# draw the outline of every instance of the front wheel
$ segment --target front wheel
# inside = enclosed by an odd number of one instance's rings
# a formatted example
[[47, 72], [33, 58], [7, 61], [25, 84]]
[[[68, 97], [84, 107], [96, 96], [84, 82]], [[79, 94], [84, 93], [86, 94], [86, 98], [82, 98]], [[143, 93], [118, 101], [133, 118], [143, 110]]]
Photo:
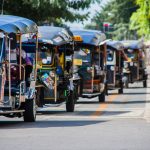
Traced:
[[74, 96], [74, 92], [72, 91], [70, 91], [70, 93], [67, 99], [66, 104], [66, 111], [69, 112], [74, 112], [75, 104]]
[[146, 88], [147, 86], [147, 80], [144, 80], [143, 83], [143, 87]]
[[36, 107], [35, 100], [33, 99], [26, 99], [25, 106], [25, 110], [24, 114], [23, 118], [24, 116], [24, 121], [27, 122], [35, 122], [36, 118]]
[[100, 103], [105, 102], [105, 93], [107, 92], [103, 91], [99, 96], [98, 99], [99, 97], [99, 101]]

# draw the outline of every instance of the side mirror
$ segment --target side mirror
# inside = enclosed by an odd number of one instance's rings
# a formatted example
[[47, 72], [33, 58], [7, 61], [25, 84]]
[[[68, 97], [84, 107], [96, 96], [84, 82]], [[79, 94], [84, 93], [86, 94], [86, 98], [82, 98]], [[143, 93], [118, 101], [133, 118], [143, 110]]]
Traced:
[[56, 69], [56, 74], [60, 76], [61, 75], [63, 75], [63, 71], [61, 66], [57, 66]]

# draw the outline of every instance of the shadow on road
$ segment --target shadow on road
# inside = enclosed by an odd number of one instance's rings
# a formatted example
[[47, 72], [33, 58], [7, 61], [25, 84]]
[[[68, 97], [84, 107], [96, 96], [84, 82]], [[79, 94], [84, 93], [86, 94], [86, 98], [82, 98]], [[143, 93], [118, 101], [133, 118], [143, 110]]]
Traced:
[[112, 101], [111, 102], [109, 101], [104, 102], [107, 104], [141, 104], [150, 103], [150, 100], [137, 100], [133, 101]]
[[98, 101], [97, 99], [97, 101], [93, 100], [94, 101], [77, 101], [76, 104], [100, 104]]
[[103, 123], [107, 121], [100, 121], [88, 120], [84, 121], [80, 120], [80, 121], [75, 120], [71, 121], [67, 121], [61, 120], [58, 121], [54, 120], [56, 121], [50, 120], [51, 121], [44, 120], [46, 121], [37, 121], [33, 123], [27, 123], [19, 121], [0, 121], [0, 129], [21, 129], [26, 128], [24, 129], [31, 128], [42, 128], [57, 127], [69, 127], [84, 126], [96, 124]]
[[63, 112], [53, 111], [44, 111], [42, 114], [42, 112], [38, 115], [45, 116], [49, 116], [51, 117], [51, 115], [55, 114], [57, 119], [57, 117], [61, 117], [66, 116], [71, 118], [76, 117], [80, 117], [78, 118], [85, 117], [91, 118], [95, 116], [96, 116], [100, 118], [102, 115], [103, 117], [107, 116], [120, 115], [125, 113], [129, 113], [131, 111], [111, 111], [113, 110], [109, 111], [106, 110], [102, 111], [100, 110], [95, 113], [95, 111], [93, 110], [84, 110], [80, 111], [82, 110], [78, 111], [78, 110], [74, 113], [68, 113], [61, 111]]
[[141, 88], [145, 89], [150, 88], [150, 87], [146, 87], [146, 88], [142, 86], [140, 86], [136, 87], [138, 86], [133, 87], [135, 86], [131, 87], [133, 86], [129, 87], [124, 89], [137, 89]]
[[139, 93], [134, 92], [128, 93], [124, 93], [121, 95], [135, 95], [133, 94], [138, 95], [143, 95], [150, 94], [149, 92], [148, 94], [145, 90], [145, 92], [139, 92], [141, 93], [137, 92]]

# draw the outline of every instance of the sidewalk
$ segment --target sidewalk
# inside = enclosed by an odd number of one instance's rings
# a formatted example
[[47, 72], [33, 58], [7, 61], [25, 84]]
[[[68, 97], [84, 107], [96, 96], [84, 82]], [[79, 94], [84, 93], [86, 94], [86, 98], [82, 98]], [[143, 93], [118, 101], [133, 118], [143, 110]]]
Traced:
[[149, 104], [150, 98], [150, 65], [148, 65], [147, 68], [148, 77], [147, 84], [147, 88], [146, 92], [147, 90], [146, 94], [147, 92], [146, 97], [146, 102], [147, 102], [145, 106], [144, 115], [144, 120], [145, 118], [147, 122], [150, 122], [150, 102]]

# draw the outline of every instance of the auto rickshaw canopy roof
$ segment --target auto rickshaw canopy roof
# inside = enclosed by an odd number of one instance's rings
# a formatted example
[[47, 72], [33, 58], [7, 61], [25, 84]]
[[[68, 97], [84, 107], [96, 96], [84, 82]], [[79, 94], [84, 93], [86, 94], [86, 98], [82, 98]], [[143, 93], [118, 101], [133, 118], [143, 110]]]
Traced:
[[72, 31], [74, 36], [80, 36], [82, 40], [81, 42], [84, 44], [88, 44], [90, 45], [97, 46], [101, 44], [102, 41], [103, 43], [106, 39], [106, 38], [105, 34], [100, 31], [96, 30], [82, 30], [84, 29], [76, 30], [72, 29], [71, 31]]
[[116, 41], [110, 40], [112, 41], [107, 41], [106, 44], [108, 48], [112, 48], [114, 50], [119, 50], [117, 51], [121, 50], [120, 51], [123, 50], [124, 50], [124, 46], [120, 41]]
[[5, 32], [3, 33], [8, 33], [8, 34], [10, 33], [21, 34], [34, 33], [38, 31], [38, 29], [36, 23], [28, 19], [21, 17], [9, 15], [0, 15], [0, 31]]
[[143, 42], [142, 41], [134, 40], [129, 40], [127, 41], [122, 41], [123, 44], [126, 50], [127, 49], [140, 50], [144, 48], [145, 46]]
[[44, 26], [40, 26], [38, 27], [39, 31], [39, 42], [50, 44], [58, 46], [69, 43], [70, 42], [73, 40], [73, 36], [72, 32], [68, 29], [67, 29], [60, 27]]
[[125, 61], [129, 60], [128, 59], [128, 58], [124, 51], [124, 44], [123, 46], [122, 42], [118, 41], [114, 41], [110, 40], [112, 41], [107, 41], [106, 43], [107, 47], [115, 51], [119, 51], [118, 52], [120, 51], [122, 56]]

